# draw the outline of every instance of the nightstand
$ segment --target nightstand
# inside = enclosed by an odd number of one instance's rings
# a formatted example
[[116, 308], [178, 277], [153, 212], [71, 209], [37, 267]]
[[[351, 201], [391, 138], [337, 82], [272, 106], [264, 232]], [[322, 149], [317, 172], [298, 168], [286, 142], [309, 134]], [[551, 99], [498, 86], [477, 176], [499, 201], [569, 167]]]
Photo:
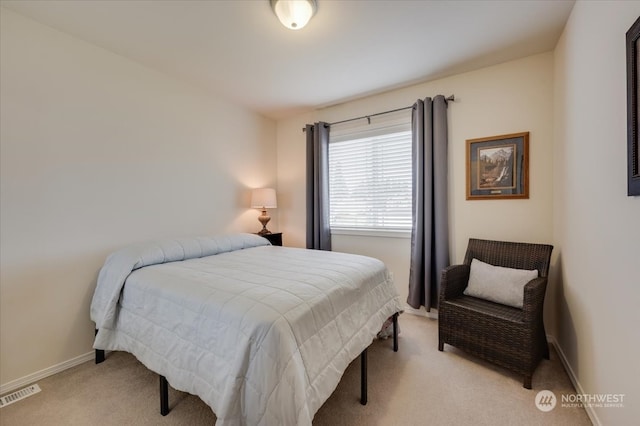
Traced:
[[272, 245], [277, 246], [282, 246], [282, 232], [278, 232], [280, 233], [273, 233], [269, 234], [261, 235], [262, 237], [267, 239]]

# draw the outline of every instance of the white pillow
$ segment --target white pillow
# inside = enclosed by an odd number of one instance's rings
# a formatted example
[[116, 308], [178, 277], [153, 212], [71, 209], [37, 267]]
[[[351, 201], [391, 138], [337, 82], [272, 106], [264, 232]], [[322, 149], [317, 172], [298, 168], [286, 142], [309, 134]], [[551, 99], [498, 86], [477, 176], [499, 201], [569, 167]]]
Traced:
[[474, 258], [471, 263], [470, 270], [470, 275], [468, 285], [464, 292], [465, 295], [476, 297], [502, 304], [518, 308], [523, 308], [524, 286], [531, 280], [538, 277], [538, 271], [507, 268], [488, 264]]

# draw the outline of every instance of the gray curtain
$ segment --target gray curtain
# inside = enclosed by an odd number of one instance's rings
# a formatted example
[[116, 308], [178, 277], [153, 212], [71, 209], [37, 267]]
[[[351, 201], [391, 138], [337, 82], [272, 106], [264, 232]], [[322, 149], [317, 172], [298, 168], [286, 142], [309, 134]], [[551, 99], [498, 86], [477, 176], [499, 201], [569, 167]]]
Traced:
[[329, 221], [329, 192], [328, 161], [329, 123], [318, 122], [311, 125], [306, 125], [305, 129], [306, 133], [307, 157], [306, 201], [307, 205], [306, 213], [307, 229], [306, 244], [309, 249], [331, 250], [331, 241]]
[[447, 158], [447, 105], [444, 96], [440, 95], [432, 99], [419, 100], [414, 104], [412, 113], [413, 173], [413, 221], [411, 241], [411, 250], [408, 304], [417, 309], [424, 305], [428, 312], [432, 307], [437, 308], [441, 270], [449, 265]]

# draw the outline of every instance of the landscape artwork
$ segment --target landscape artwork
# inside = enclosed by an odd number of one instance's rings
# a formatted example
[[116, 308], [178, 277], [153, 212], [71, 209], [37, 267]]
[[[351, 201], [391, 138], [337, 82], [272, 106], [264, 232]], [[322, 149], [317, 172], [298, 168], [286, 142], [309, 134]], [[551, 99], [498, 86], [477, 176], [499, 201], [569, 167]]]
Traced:
[[484, 199], [528, 198], [528, 154], [529, 132], [518, 133], [467, 140], [467, 200]]
[[515, 145], [511, 144], [493, 148], [479, 148], [478, 156], [479, 160], [478, 167], [478, 185], [480, 189], [493, 188], [498, 188], [505, 189], [514, 187], [514, 160], [514, 153], [516, 149]]

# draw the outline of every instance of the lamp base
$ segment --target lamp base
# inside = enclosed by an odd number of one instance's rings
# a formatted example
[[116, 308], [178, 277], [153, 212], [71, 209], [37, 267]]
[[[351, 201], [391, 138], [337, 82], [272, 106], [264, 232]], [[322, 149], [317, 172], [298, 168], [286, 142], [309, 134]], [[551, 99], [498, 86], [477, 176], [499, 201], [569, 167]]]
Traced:
[[262, 230], [258, 232], [258, 235], [262, 236], [263, 235], [271, 234], [272, 232], [267, 229], [266, 226], [268, 222], [272, 219], [268, 215], [266, 210], [265, 208], [262, 212], [261, 216], [258, 217], [258, 219], [262, 225], [263, 226]]

